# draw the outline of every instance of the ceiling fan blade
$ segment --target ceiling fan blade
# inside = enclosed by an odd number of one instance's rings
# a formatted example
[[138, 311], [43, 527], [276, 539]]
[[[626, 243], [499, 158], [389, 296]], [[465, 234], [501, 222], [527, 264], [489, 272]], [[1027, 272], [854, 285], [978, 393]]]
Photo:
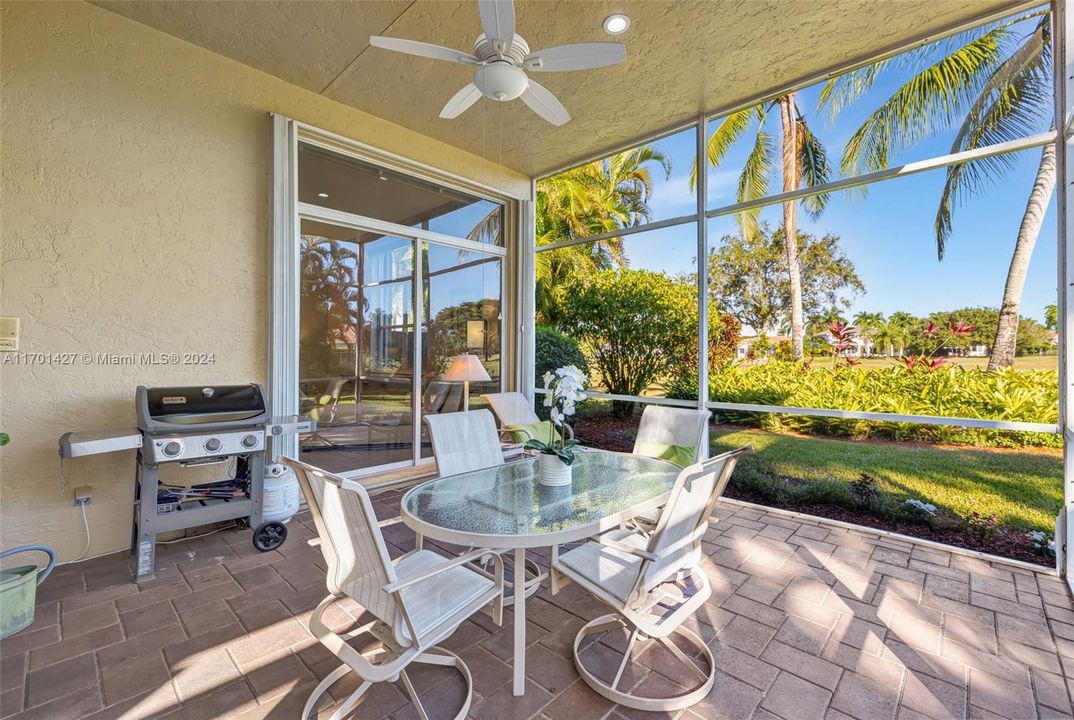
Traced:
[[515, 12], [513, 0], [478, 0], [479, 13], [484, 34], [492, 41], [495, 48], [502, 53], [509, 52], [513, 43], [515, 28]]
[[530, 79], [527, 90], [520, 97], [526, 105], [537, 114], [555, 126], [560, 126], [570, 120], [570, 114], [555, 96], [541, 85]]
[[454, 119], [464, 112], [470, 107], [483, 95], [474, 83], [471, 82], [455, 94], [445, 105], [441, 111], [439, 117], [445, 119]]
[[528, 70], [549, 72], [554, 71], [565, 71], [598, 68], [626, 61], [626, 49], [624, 44], [616, 42], [588, 42], [551, 47], [530, 54], [524, 60], [524, 67]]
[[427, 43], [405, 39], [381, 36], [372, 36], [369, 41], [372, 46], [403, 53], [433, 59], [475, 65], [479, 65], [480, 61], [473, 55], [453, 49]]

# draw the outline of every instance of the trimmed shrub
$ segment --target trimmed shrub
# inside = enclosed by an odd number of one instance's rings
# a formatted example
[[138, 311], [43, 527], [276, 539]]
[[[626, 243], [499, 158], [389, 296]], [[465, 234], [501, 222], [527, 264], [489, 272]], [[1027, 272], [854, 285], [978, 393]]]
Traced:
[[[584, 354], [574, 339], [550, 326], [537, 325], [535, 335], [535, 381], [538, 388], [543, 387], [543, 373], [572, 364], [588, 374], [588, 364]], [[535, 410], [542, 419], [548, 419], [548, 409], [542, 406], [543, 395], [536, 395]]]
[[545, 372], [552, 371], [560, 367], [573, 364], [584, 372], [588, 373], [588, 364], [585, 356], [576, 341], [567, 335], [550, 326], [537, 325], [535, 336], [535, 377], [538, 387], [543, 387], [542, 378]]
[[[953, 365], [933, 371], [900, 367], [866, 369], [859, 367], [844, 368], [812, 367], [802, 363], [771, 361], [755, 365], [729, 365], [710, 369], [710, 398], [714, 401], [901, 414], [1046, 423], [1058, 422], [1058, 377], [1055, 371], [1002, 369], [993, 372]], [[873, 437], [945, 444], [967, 444], [998, 447], [1061, 446], [1060, 435], [887, 422], [805, 416], [720, 411], [720, 421], [751, 425], [771, 430], [859, 438]], [[697, 376], [684, 375], [669, 385], [670, 397], [696, 398]]]

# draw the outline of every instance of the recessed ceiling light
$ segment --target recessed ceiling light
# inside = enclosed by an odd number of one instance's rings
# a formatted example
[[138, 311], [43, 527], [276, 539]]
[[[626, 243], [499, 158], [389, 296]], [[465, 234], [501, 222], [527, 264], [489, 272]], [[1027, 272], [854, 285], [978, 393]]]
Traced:
[[319, 192], [318, 194], [317, 192], [317, 197], [322, 198], [328, 198], [330, 194], [323, 192]]
[[628, 16], [620, 13], [609, 15], [603, 22], [603, 28], [606, 33], [612, 35], [618, 35], [624, 33], [630, 26], [630, 20]]

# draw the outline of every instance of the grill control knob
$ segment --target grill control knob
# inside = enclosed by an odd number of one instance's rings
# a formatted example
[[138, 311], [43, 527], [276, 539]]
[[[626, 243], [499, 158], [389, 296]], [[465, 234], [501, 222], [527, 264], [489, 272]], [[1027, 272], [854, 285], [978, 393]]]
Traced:
[[208, 452], [217, 452], [222, 448], [222, 443], [220, 439], [216, 438], [209, 438], [204, 444], [204, 449]]
[[163, 448], [163, 454], [168, 457], [177, 457], [182, 451], [182, 445], [177, 441], [169, 441]]
[[242, 438], [241, 444], [246, 448], [252, 448], [256, 446], [258, 442], [258, 436], [253, 434], [248, 434]]

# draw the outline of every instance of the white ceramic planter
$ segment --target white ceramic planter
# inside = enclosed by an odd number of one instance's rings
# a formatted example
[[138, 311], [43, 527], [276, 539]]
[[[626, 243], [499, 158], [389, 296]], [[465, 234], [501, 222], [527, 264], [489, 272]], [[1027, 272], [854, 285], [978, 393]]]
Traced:
[[570, 485], [572, 481], [572, 467], [564, 463], [557, 455], [543, 453], [539, 455], [539, 484], [554, 487]]

